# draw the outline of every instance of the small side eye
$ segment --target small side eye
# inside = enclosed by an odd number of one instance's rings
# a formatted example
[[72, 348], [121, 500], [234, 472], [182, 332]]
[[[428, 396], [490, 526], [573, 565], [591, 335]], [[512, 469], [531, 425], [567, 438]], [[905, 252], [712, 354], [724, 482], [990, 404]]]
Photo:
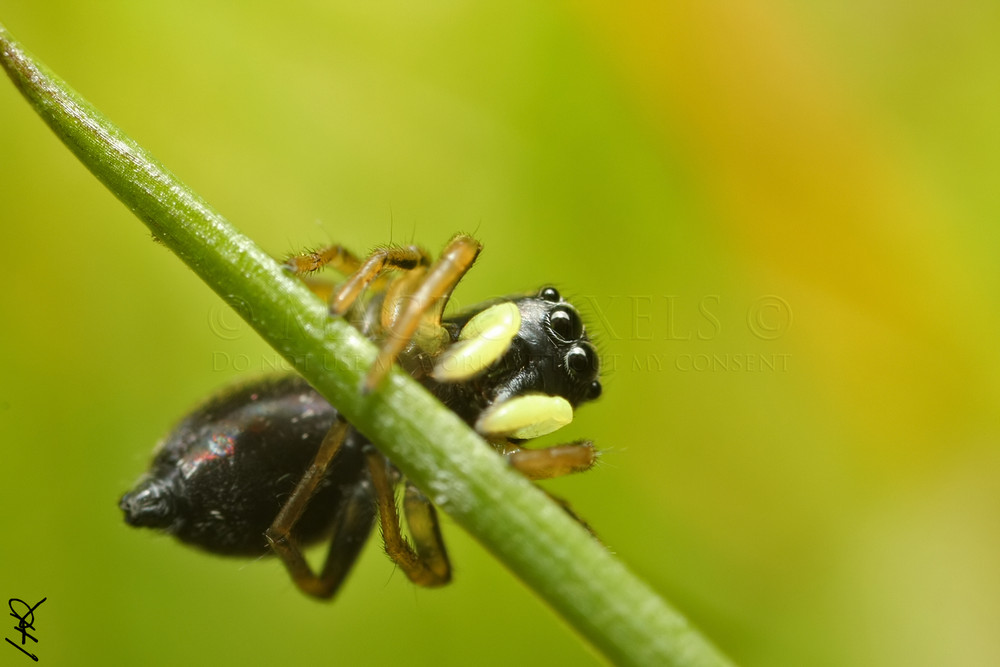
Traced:
[[587, 396], [587, 400], [594, 400], [598, 398], [602, 392], [602, 387], [599, 381], [594, 380], [596, 381], [592, 382], [588, 390]]
[[551, 311], [548, 318], [550, 329], [556, 337], [565, 342], [570, 342], [578, 340], [581, 336], [583, 331], [583, 326], [581, 320], [574, 310], [566, 307], [557, 307]]
[[554, 303], [558, 303], [561, 299], [560, 294], [556, 288], [548, 286], [541, 289], [538, 295], [543, 300]]
[[575, 346], [566, 354], [565, 361], [567, 367], [572, 374], [583, 377], [592, 377], [596, 375], [598, 371], [598, 362], [596, 354], [592, 348], [588, 346]]

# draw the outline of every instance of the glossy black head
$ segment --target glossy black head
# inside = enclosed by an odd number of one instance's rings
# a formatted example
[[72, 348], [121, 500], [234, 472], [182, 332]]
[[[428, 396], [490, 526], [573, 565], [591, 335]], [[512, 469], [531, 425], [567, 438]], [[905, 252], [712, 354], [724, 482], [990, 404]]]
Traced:
[[565, 301], [554, 287], [544, 287], [537, 295], [514, 300], [521, 313], [521, 327], [511, 346], [513, 360], [523, 365], [509, 382], [520, 389], [516, 393], [533, 390], [566, 398], [574, 408], [586, 401], [595, 399], [601, 394], [599, 359], [577, 311], [569, 302]]
[[[495, 403], [520, 395], [535, 393], [563, 397], [575, 408], [583, 403], [597, 398], [601, 392], [599, 377], [599, 359], [576, 309], [553, 287], [544, 287], [535, 294], [504, 299], [516, 305], [520, 314], [521, 324], [507, 351], [483, 373], [457, 387], [434, 385], [430, 388], [450, 407], [471, 422], [478, 412]], [[447, 319], [444, 323], [456, 334], [477, 311]], [[483, 307], [496, 305], [494, 300]]]

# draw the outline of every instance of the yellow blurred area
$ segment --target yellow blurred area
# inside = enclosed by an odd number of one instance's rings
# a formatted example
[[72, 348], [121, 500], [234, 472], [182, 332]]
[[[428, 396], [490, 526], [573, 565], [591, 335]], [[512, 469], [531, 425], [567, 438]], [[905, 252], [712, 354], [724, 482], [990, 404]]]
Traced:
[[[781, 294], [795, 306], [796, 357], [809, 365], [811, 401], [841, 433], [836, 448], [844, 484], [827, 499], [838, 515], [827, 558], [831, 569], [821, 591], [828, 606], [812, 620], [830, 625], [806, 630], [818, 644], [841, 638], [823, 651], [832, 664], [996, 664], [1000, 645], [990, 629], [999, 618], [1000, 486], [997, 446], [998, 389], [996, 247], [976, 247], [980, 240], [963, 232], [964, 204], [933, 178], [921, 156], [953, 128], [923, 127], [925, 135], [908, 133], [897, 117], [908, 112], [871, 89], [879, 73], [837, 55], [836, 37], [808, 24], [828, 17], [821, 9], [733, 3], [630, 3], [627, 7], [589, 2], [584, 16], [593, 35], [617, 65], [659, 142], [687, 150], [714, 215], [720, 240], [727, 245], [748, 281], [781, 286]], [[874, 48], [883, 56], [917, 47], [921, 36], [986, 13], [998, 29], [998, 12], [982, 3], [964, 3], [946, 10], [920, 6], [883, 7], [881, 32], [891, 40]], [[960, 112], [941, 120], [961, 125], [970, 119], [930, 89], [922, 103]], [[978, 81], [975, 102], [998, 108], [997, 82]], [[957, 29], [934, 56], [947, 57], [969, 36]], [[952, 62], [948, 77], [968, 76], [978, 63]], [[841, 6], [843, 23], [867, 18], [859, 5], [856, 16]], [[995, 127], [984, 138], [997, 148]], [[794, 591], [812, 597], [817, 591]]]
[[[336, 240], [358, 250], [411, 239], [436, 252], [456, 230], [475, 232], [486, 251], [454, 297], [459, 306], [553, 282], [585, 311], [606, 367], [603, 397], [545, 443], [592, 437], [604, 453], [596, 471], [545, 484], [573, 506], [617, 554], [741, 665], [1000, 665], [1000, 353], [1000, 189], [1000, 5], [983, 0], [949, 3], [512, 3], [314, 3], [232, 6], [204, 2], [76, 4], [35, 0], [3, 3], [0, 19], [14, 36], [264, 247], [278, 255]], [[276, 357], [73, 159], [10, 85], [0, 85], [0, 313], [0, 436], [5, 537], [0, 555], [0, 595], [46, 600], [36, 622], [40, 661], [70, 664], [289, 662], [300, 664], [600, 664], [588, 647], [454, 524], [443, 526], [456, 568], [454, 585], [438, 591], [414, 589], [371, 542], [336, 602], [320, 606], [298, 596], [278, 563], [217, 560], [123, 525], [116, 499], [143, 470], [154, 442], [198, 400], [231, 381], [283, 367]]]
[[898, 457], [923, 456], [921, 450], [951, 449], [940, 436], [997, 404], [998, 354], [991, 344], [997, 325], [996, 298], [975, 267], [962, 262], [968, 240], [956, 233], [944, 196], [908, 158], [878, 101], [851, 86], [830, 55], [802, 33], [803, 21], [778, 7], [695, 3], [635, 3], [627, 8], [593, 3], [588, 14], [595, 34], [618, 62], [644, 112], [664, 143], [681, 142], [699, 168], [699, 180], [716, 213], [720, 236], [756, 281], [780, 280], [801, 312], [802, 344], [830, 398], [875, 436], [905, 444], [900, 452], [889, 441], [876, 448], [860, 443], [858, 455], [888, 456], [885, 466]]

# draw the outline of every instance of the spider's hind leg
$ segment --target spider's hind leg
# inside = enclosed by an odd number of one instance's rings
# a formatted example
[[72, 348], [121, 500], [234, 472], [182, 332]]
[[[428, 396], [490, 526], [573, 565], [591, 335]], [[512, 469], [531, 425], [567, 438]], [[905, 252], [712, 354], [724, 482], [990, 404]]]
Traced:
[[413, 546], [402, 535], [399, 516], [395, 501], [394, 484], [390, 477], [387, 459], [372, 448], [367, 453], [368, 464], [376, 496], [380, 525], [386, 552], [412, 582], [425, 587], [435, 587], [447, 584], [451, 578], [451, 568], [440, 532], [436, 511], [428, 499], [415, 487], [407, 482], [404, 498], [404, 506]]
[[374, 509], [371, 486], [366, 483], [358, 484], [339, 507], [334, 523], [332, 536], [325, 564], [319, 574], [314, 573], [294, 536], [293, 529], [305, 511], [310, 499], [341, 447], [348, 432], [349, 424], [340, 418], [326, 435], [313, 461], [265, 534], [267, 540], [275, 554], [280, 557], [291, 577], [300, 590], [309, 595], [320, 598], [332, 598], [344, 580], [366, 541], [374, 523]]

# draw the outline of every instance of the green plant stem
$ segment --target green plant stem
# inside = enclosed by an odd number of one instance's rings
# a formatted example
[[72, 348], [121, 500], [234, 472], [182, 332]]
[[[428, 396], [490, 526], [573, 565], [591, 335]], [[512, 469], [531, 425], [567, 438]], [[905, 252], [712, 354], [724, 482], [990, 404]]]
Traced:
[[22, 50], [0, 25], [0, 59], [10, 78], [39, 114], [81, 161], [166, 244], [435, 502], [482, 543], [614, 663], [634, 665], [719, 665], [730, 663], [679, 614], [653, 592], [535, 486], [510, 469], [474, 432], [403, 372], [396, 368], [377, 390], [366, 396], [359, 391], [364, 373], [375, 357], [375, 346], [342, 320], [329, 318], [326, 306], [272, 259], [49, 70]]

